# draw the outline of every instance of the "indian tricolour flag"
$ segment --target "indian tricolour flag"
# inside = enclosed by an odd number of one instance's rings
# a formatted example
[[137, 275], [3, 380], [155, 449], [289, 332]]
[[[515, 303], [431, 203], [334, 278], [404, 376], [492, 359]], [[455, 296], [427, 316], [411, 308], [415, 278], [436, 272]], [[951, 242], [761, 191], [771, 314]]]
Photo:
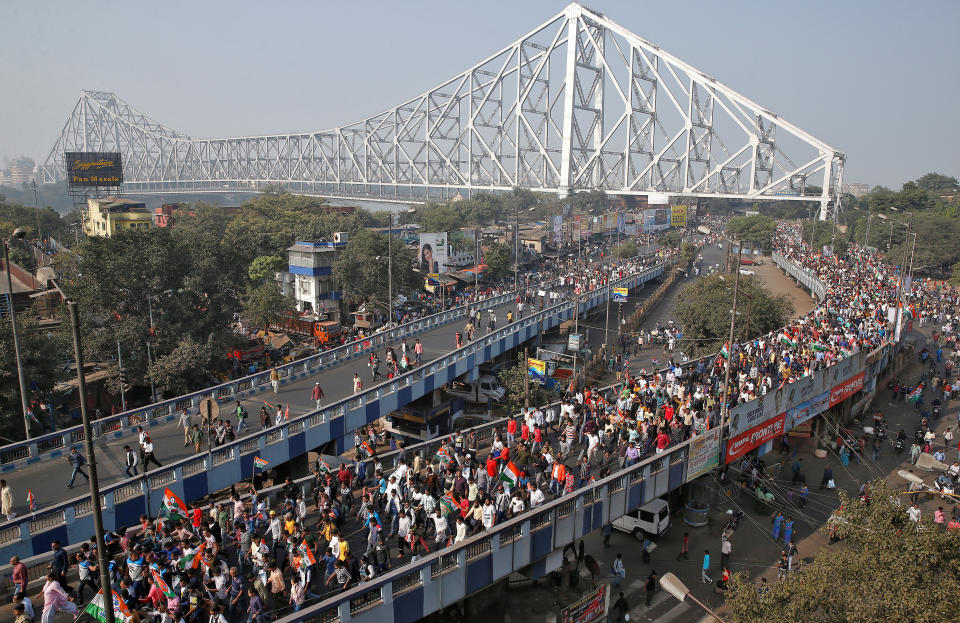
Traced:
[[783, 332], [780, 337], [781, 342], [789, 347], [794, 348], [797, 346], [797, 342], [790, 337], [787, 333]]
[[499, 478], [509, 484], [511, 487], [515, 487], [519, 479], [520, 471], [511, 460], [503, 469], [500, 474]]
[[[107, 619], [104, 610], [103, 593], [102, 588], [83, 611], [88, 614], [93, 618], [102, 623], [106, 623]], [[127, 622], [132, 616], [131, 613], [116, 591], [112, 591], [113, 611], [115, 620]]]
[[448, 493], [438, 501], [449, 513], [453, 514], [458, 512], [458, 506], [454, 498]]
[[263, 459], [256, 455], [253, 460], [253, 464], [255, 469], [262, 470], [266, 468], [269, 463], [267, 460]]
[[184, 502], [170, 489], [166, 488], [164, 492], [164, 496], [160, 510], [160, 517], [171, 520], [184, 519], [188, 519], [188, 511]]
[[725, 342], [723, 346], [720, 351], [720, 355], [725, 359], [727, 359], [729, 355], [729, 342]]
[[177, 562], [177, 568], [181, 570], [193, 569], [197, 569], [202, 561], [200, 553], [193, 553], [182, 556]]

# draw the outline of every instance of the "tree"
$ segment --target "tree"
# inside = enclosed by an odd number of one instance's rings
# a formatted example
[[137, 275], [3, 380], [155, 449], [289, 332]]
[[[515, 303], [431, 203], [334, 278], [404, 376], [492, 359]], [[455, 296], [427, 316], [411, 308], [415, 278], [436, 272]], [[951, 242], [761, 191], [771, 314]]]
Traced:
[[213, 353], [213, 346], [209, 343], [201, 344], [194, 341], [190, 336], [185, 336], [169, 354], [157, 357], [149, 367], [149, 372], [158, 390], [168, 395], [180, 395], [209, 385], [208, 376], [208, 371]]
[[928, 173], [916, 180], [916, 186], [923, 190], [940, 195], [951, 195], [960, 193], [960, 183], [956, 177], [948, 176], [937, 173]]
[[636, 245], [632, 242], [627, 242], [617, 246], [614, 250], [614, 255], [619, 259], [627, 259], [636, 257], [638, 252]]
[[255, 282], [262, 282], [273, 278], [276, 273], [284, 270], [287, 266], [287, 262], [283, 257], [277, 256], [259, 256], [252, 261], [248, 269], [248, 274], [251, 280]]
[[[515, 365], [504, 369], [498, 375], [498, 379], [506, 391], [504, 399], [508, 413], [517, 414], [525, 404], [525, 395], [524, 388], [525, 378], [528, 373], [528, 368], [525, 361], [520, 361]], [[542, 405], [557, 400], [559, 396], [558, 391], [545, 388], [543, 384], [531, 379], [529, 383], [530, 405]]]
[[605, 192], [601, 190], [591, 190], [573, 193], [569, 196], [568, 200], [573, 210], [581, 213], [598, 214], [606, 211], [608, 204], [607, 198]]
[[506, 275], [512, 268], [512, 250], [508, 245], [497, 242], [489, 245], [485, 250], [484, 255], [490, 274], [493, 279], [498, 279]]
[[294, 309], [293, 302], [282, 294], [277, 283], [264, 283], [249, 290], [243, 305], [243, 315], [256, 327], [268, 327], [285, 319]]
[[[46, 402], [55, 384], [65, 372], [59, 366], [61, 345], [52, 334], [40, 328], [37, 318], [33, 313], [26, 312], [17, 314], [19, 345], [25, 380], [28, 392], [28, 403], [41, 399]], [[19, 383], [10, 320], [5, 317], [0, 320], [0, 408], [5, 415], [0, 421], [0, 436], [13, 440], [25, 439]], [[31, 432], [38, 435], [49, 421], [39, 417], [41, 423], [31, 422]]]
[[[729, 336], [730, 311], [732, 307], [735, 276], [717, 274], [692, 282], [680, 293], [675, 314], [683, 330], [684, 352], [695, 355], [717, 352]], [[774, 296], [760, 281], [753, 277], [741, 275], [735, 334], [736, 341], [758, 336], [783, 326], [793, 311], [792, 305], [784, 295]], [[746, 333], [749, 308], [749, 334]]]
[[771, 217], [763, 215], [754, 215], [750, 216], [735, 217], [731, 219], [727, 227], [727, 231], [740, 241], [753, 248], [760, 248], [765, 253], [769, 254], [772, 248], [772, 241], [776, 228], [776, 221]]
[[[360, 229], [352, 238], [340, 254], [333, 267], [333, 274], [342, 289], [345, 299], [352, 303], [371, 302], [386, 311], [389, 289], [388, 272], [389, 268], [388, 255], [388, 239], [386, 235]], [[395, 235], [392, 244], [392, 280], [394, 297], [399, 293], [421, 284], [423, 276], [418, 277], [412, 269], [415, 256], [413, 251], [407, 249]]]
[[820, 623], [879, 623], [889, 621], [909, 621], [917, 623], [937, 623], [956, 619], [955, 593], [960, 581], [960, 534], [937, 527], [928, 514], [918, 527], [906, 517], [903, 492], [893, 490], [882, 478], [871, 482], [871, 503], [866, 506], [839, 489], [840, 504], [830, 521], [843, 541], [820, 550], [810, 564], [801, 564], [782, 581], [770, 584], [768, 592], [761, 596], [746, 573], [738, 573], [731, 582], [726, 601], [735, 623], [790, 623], [798, 621], [816, 621]]

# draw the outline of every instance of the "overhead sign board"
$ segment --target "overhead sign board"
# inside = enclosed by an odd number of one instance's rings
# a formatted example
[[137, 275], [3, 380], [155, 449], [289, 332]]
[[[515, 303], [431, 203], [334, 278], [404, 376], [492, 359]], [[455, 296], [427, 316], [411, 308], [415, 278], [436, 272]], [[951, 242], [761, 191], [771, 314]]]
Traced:
[[65, 152], [64, 161], [67, 181], [69, 187], [111, 187], [120, 186], [123, 181], [123, 171], [121, 154], [117, 152]]
[[628, 288], [624, 287], [617, 287], [613, 289], [613, 301], [619, 303], [626, 303], [628, 296]]
[[687, 206], [683, 205], [675, 205], [671, 207], [671, 227], [677, 227], [681, 228], [686, 226], [687, 218]]

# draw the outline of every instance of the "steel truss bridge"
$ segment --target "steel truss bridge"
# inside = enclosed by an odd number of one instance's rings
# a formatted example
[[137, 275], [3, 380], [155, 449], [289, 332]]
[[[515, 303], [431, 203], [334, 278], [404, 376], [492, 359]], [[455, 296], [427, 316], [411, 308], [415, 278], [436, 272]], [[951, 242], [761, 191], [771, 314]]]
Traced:
[[[596, 188], [618, 196], [658, 192], [687, 197], [821, 201], [820, 218], [836, 218], [845, 155], [770, 111], [597, 12], [574, 3], [559, 14], [461, 74], [404, 103], [356, 123], [314, 133], [211, 139], [195, 139], [150, 119], [109, 92], [83, 91], [43, 166], [41, 179], [49, 183], [65, 179], [64, 151], [120, 151], [124, 158], [126, 191], [140, 193], [256, 191], [266, 185], [281, 185], [296, 193], [402, 201], [450, 198], [478, 191], [502, 191], [518, 186], [561, 195]], [[807, 183], [823, 188], [819, 197], [804, 196]]]

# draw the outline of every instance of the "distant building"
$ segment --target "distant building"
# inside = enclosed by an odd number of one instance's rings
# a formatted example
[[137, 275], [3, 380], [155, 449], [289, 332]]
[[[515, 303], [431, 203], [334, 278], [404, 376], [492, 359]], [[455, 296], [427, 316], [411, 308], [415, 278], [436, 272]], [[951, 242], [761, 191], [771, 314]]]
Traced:
[[332, 272], [333, 266], [341, 251], [347, 245], [347, 234], [339, 232], [334, 234], [334, 241], [298, 241], [288, 249], [288, 269], [282, 276], [282, 290], [285, 295], [290, 296], [297, 302], [297, 308], [301, 313], [310, 312], [318, 312], [327, 314], [329, 320], [340, 322], [339, 301], [343, 298]]
[[858, 198], [868, 193], [870, 190], [869, 184], [861, 183], [846, 183], [841, 186], [842, 193], [851, 194]]
[[13, 185], [11, 173], [9, 169], [0, 169], [0, 186], [11, 186]]
[[103, 198], [87, 198], [87, 208], [82, 215], [84, 233], [88, 236], [98, 236], [109, 237], [124, 229], [131, 229], [150, 228], [153, 223], [153, 215], [142, 202], [112, 196]]
[[34, 177], [33, 173], [35, 166], [35, 161], [28, 157], [21, 157], [10, 160], [9, 164], [10, 170], [10, 185], [15, 186], [21, 186], [31, 181]]
[[161, 207], [154, 209], [154, 223], [157, 227], [166, 228], [172, 225], [173, 218], [180, 215], [180, 204], [162, 204]]

